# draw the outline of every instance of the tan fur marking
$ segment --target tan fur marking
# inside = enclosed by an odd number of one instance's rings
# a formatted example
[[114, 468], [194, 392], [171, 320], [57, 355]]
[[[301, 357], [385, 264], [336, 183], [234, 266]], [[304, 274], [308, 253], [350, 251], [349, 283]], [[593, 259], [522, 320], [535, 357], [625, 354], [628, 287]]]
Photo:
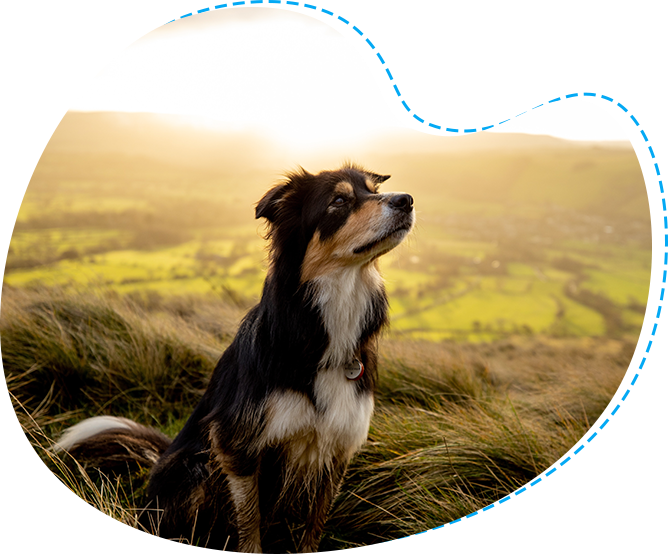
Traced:
[[366, 186], [368, 190], [372, 193], [377, 193], [378, 189], [378, 185], [372, 180], [370, 178], [366, 178], [365, 181]]
[[309, 243], [301, 269], [301, 283], [314, 279], [318, 276], [326, 273], [340, 266], [340, 261], [334, 257], [334, 251], [336, 247], [335, 241], [331, 240], [324, 243], [320, 240], [320, 234], [317, 230]]
[[350, 196], [354, 194], [354, 189], [351, 183], [346, 181], [342, 181], [337, 184], [334, 189], [334, 195], [338, 195], [338, 194]]
[[260, 516], [258, 486], [256, 474], [244, 477], [228, 474], [227, 479], [235, 510], [239, 541], [238, 548], [240, 552], [262, 553], [260, 534]]
[[215, 464], [221, 473], [229, 473], [230, 470], [226, 455], [221, 447], [217, 438], [218, 432], [218, 427], [217, 423], [213, 423], [210, 427], [209, 431], [210, 451], [213, 459], [212, 460]]
[[301, 282], [309, 281], [342, 267], [359, 262], [360, 256], [353, 254], [354, 248], [372, 241], [378, 235], [382, 225], [382, 206], [379, 202], [367, 201], [362, 208], [350, 216], [344, 226], [332, 237], [325, 241], [321, 241], [319, 231], [314, 235], [308, 246], [302, 267]]

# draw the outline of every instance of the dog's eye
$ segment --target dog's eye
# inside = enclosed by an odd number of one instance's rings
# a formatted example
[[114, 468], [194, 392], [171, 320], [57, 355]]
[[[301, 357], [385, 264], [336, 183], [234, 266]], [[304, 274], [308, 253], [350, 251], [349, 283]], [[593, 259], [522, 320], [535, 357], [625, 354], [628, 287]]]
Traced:
[[346, 198], [342, 196], [338, 196], [332, 201], [331, 205], [335, 207], [339, 207], [345, 205], [347, 202], [347, 198]]

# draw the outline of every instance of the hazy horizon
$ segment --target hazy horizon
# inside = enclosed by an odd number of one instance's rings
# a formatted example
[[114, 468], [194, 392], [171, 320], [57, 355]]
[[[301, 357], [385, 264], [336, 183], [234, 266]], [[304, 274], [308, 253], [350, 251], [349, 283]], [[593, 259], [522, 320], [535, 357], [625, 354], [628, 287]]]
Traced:
[[555, 136], [524, 133], [496, 133], [480, 132], [457, 136], [434, 136], [404, 127], [389, 127], [361, 133], [352, 131], [348, 136], [335, 136], [310, 145], [292, 143], [256, 127], [229, 128], [224, 124], [204, 117], [151, 112], [71, 111], [64, 116], [44, 151], [119, 152], [125, 155], [146, 156], [191, 166], [214, 167], [220, 163], [222, 153], [234, 151], [239, 160], [249, 164], [259, 164], [281, 173], [299, 166], [316, 171], [350, 161], [364, 165], [369, 161], [389, 155], [465, 154], [475, 152], [500, 152], [573, 149], [633, 150], [629, 141], [599, 141], [571, 140]]

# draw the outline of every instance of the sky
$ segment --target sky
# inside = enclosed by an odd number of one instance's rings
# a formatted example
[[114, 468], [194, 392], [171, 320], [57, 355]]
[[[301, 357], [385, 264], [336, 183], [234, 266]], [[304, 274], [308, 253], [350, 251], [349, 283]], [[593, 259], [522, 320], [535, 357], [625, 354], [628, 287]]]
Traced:
[[277, 10], [264, 9], [213, 12], [175, 21], [148, 34], [128, 48], [77, 94], [69, 109], [79, 111], [149, 112], [195, 116], [199, 123], [234, 131], [247, 130], [257, 131], [295, 148], [312, 149], [343, 142], [350, 146], [397, 127], [408, 126], [443, 135], [446, 128], [480, 127], [495, 124], [493, 132], [516, 132], [552, 135], [575, 140], [625, 140], [627, 131], [598, 101], [565, 102], [533, 110], [526, 105], [526, 114], [502, 113], [493, 121], [463, 121], [456, 118], [457, 110], [469, 115], [476, 108], [470, 105], [448, 106], [447, 114], [455, 114], [454, 121], [433, 120], [442, 128], [439, 132], [428, 126], [432, 114], [420, 112], [426, 122], [419, 124], [404, 109], [393, 85], [405, 86], [398, 74], [389, 79], [384, 68], [378, 61], [373, 50], [360, 41], [322, 22], [304, 15]]

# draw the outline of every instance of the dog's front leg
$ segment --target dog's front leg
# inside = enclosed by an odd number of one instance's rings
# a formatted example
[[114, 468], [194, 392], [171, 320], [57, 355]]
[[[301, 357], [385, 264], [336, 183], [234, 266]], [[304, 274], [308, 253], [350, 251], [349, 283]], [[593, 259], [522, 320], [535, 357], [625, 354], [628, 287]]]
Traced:
[[339, 491], [348, 464], [344, 462], [340, 462], [333, 465], [323, 476], [310, 503], [309, 514], [305, 523], [305, 530], [300, 542], [299, 548], [299, 552], [306, 553], [317, 552], [320, 540], [331, 506]]
[[240, 476], [232, 474], [226, 475], [235, 511], [236, 525], [238, 533], [238, 551], [246, 553], [261, 553], [260, 523], [261, 519], [260, 514], [257, 473], [246, 476]]

